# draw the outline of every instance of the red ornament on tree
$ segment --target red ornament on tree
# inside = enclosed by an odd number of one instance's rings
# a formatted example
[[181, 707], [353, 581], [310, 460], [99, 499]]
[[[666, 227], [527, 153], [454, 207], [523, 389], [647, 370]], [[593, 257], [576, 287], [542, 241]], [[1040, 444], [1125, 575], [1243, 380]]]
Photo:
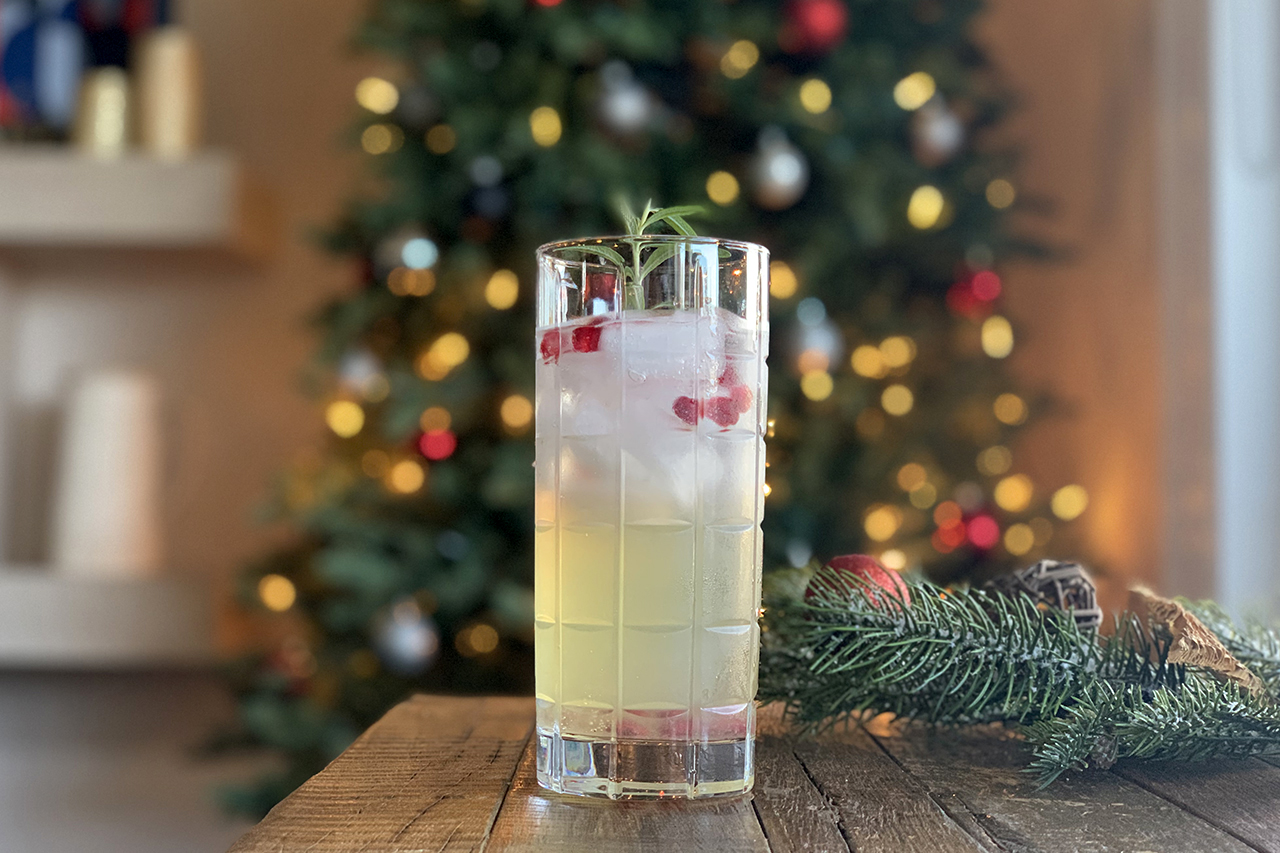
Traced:
[[849, 12], [844, 0], [793, 0], [788, 5], [786, 11], [787, 22], [779, 36], [779, 46], [789, 53], [810, 52], [816, 53], [828, 51], [846, 36], [849, 20]]
[[[836, 573], [849, 586], [856, 586], [855, 578], [871, 586], [885, 590], [890, 595], [882, 597], [875, 589], [868, 588], [867, 595], [873, 604], [879, 605], [883, 602], [910, 605], [911, 598], [907, 584], [897, 572], [887, 569], [876, 559], [868, 555], [853, 554], [834, 557], [826, 564], [826, 568]], [[805, 594], [806, 601], [815, 596], [819, 589], [832, 590], [831, 582], [820, 575], [810, 582]]]

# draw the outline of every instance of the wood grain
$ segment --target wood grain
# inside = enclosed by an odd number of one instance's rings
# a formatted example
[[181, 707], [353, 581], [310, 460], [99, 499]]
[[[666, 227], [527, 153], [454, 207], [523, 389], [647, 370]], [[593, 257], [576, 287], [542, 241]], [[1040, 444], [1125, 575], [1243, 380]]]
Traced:
[[1155, 762], [1122, 762], [1115, 768], [1115, 772], [1260, 850], [1280, 852], [1280, 768], [1256, 759], [1218, 760], [1198, 764]]
[[758, 740], [756, 758], [756, 781], [753, 803], [773, 853], [826, 853], [830, 851], [846, 851], [851, 850], [840, 830], [840, 814], [830, 800], [814, 786], [788, 739], [766, 736]]
[[876, 742], [928, 789], [933, 799], [959, 823], [977, 825], [1002, 849], [1024, 851], [1179, 851], [1244, 853], [1249, 849], [1238, 840], [1137, 785], [1106, 771], [1067, 774], [1047, 790], [1037, 791], [1034, 780], [1022, 771], [1027, 759], [1025, 744], [997, 727], [957, 731], [915, 726], [904, 729], [874, 728]]
[[534, 710], [531, 698], [467, 698], [418, 696], [394, 708], [337, 759], [281, 803], [233, 847], [230, 853], [331, 853], [413, 851], [479, 851], [495, 816], [532, 729]]
[[736, 851], [766, 853], [770, 850], [748, 797], [687, 801], [611, 801], [551, 794], [539, 788], [536, 779], [536, 755], [531, 743], [523, 756], [486, 847], [486, 853], [531, 853], [535, 851], [582, 851], [586, 853], [620, 853], [624, 851]]

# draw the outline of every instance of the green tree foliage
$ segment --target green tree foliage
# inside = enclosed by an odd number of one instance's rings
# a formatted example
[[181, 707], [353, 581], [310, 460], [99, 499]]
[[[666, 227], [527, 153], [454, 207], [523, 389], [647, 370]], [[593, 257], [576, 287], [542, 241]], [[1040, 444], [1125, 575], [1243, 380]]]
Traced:
[[[1014, 554], [1042, 549], [1051, 529], [1046, 511], [1022, 488], [993, 504], [994, 485], [1012, 471], [1005, 447], [1034, 402], [1002, 395], [1014, 390], [1000, 363], [1010, 341], [998, 322], [986, 341], [983, 322], [998, 306], [997, 261], [1028, 249], [1001, 225], [1014, 193], [1011, 156], [983, 139], [1007, 106], [970, 31], [978, 0], [651, 0], [374, 0], [358, 33], [357, 44], [385, 59], [385, 71], [357, 93], [364, 110], [352, 136], [367, 151], [371, 180], [328, 235], [329, 247], [359, 262], [361, 279], [319, 313], [321, 346], [310, 384], [336, 434], [320, 458], [283, 473], [274, 512], [298, 533], [293, 543], [252, 567], [241, 580], [246, 604], [280, 610], [288, 639], [234, 669], [240, 717], [222, 743], [268, 748], [286, 756], [286, 771], [230, 795], [236, 809], [259, 814], [410, 690], [529, 691], [531, 683], [533, 445], [527, 403], [534, 398], [533, 248], [546, 240], [616, 232], [616, 198], [706, 207], [699, 231], [766, 244], [777, 262], [773, 303], [766, 566], [806, 563], [809, 557], [876, 548], [943, 578], [989, 573], [1013, 561], [1000, 537], [1015, 524]], [[380, 647], [394, 624], [426, 625], [439, 627], [440, 652], [426, 669]]]

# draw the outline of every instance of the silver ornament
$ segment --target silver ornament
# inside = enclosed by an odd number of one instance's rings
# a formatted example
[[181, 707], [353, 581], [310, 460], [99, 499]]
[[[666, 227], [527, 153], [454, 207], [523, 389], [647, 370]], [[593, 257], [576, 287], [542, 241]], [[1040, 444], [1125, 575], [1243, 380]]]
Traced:
[[602, 89], [598, 107], [601, 119], [610, 129], [623, 134], [635, 133], [649, 125], [655, 112], [653, 96], [635, 80], [629, 67], [623, 62], [614, 59], [602, 66], [600, 73]]
[[916, 111], [911, 120], [912, 148], [917, 160], [930, 168], [945, 163], [959, 151], [965, 140], [965, 128], [960, 118], [938, 99], [934, 99]]
[[426, 615], [412, 598], [406, 598], [394, 605], [391, 610], [377, 625], [374, 638], [375, 646], [380, 659], [388, 671], [401, 676], [417, 676], [428, 670], [438, 654], [440, 643], [439, 631], [432, 619]]
[[781, 210], [791, 207], [803, 196], [809, 182], [809, 165], [802, 152], [777, 128], [766, 128], [761, 134], [758, 149], [751, 171], [755, 200], [762, 207], [769, 210]]

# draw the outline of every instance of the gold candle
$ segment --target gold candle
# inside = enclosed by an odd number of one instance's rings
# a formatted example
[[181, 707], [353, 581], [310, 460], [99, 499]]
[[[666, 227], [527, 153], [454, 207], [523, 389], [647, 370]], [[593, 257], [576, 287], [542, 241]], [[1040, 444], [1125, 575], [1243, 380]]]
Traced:
[[104, 67], [88, 70], [82, 81], [73, 133], [74, 144], [82, 152], [98, 158], [108, 159], [120, 157], [126, 150], [128, 137], [129, 90], [127, 76], [121, 68]]
[[203, 127], [202, 84], [198, 50], [193, 38], [187, 30], [177, 26], [163, 26], [149, 33], [139, 47], [136, 65], [136, 99], [138, 119], [138, 140], [145, 151], [162, 159], [177, 160], [186, 158], [200, 146]]

